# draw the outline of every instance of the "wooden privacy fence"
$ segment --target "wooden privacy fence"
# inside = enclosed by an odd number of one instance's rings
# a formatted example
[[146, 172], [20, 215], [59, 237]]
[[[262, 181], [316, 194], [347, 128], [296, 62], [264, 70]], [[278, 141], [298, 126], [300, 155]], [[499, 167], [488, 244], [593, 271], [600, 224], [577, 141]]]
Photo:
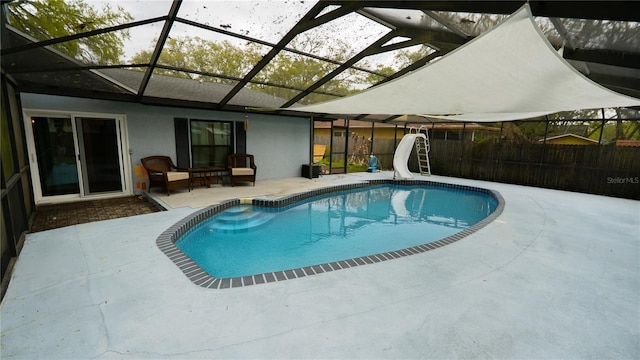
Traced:
[[[486, 141], [484, 143], [456, 140], [432, 139], [429, 157], [433, 174], [532, 186], [636, 199], [640, 199], [640, 147], [605, 145], [560, 145]], [[383, 170], [391, 170], [396, 143], [393, 139], [373, 139], [373, 153], [377, 156]], [[418, 173], [417, 162], [414, 151], [409, 160], [409, 170]], [[330, 137], [315, 136], [315, 143], [330, 145]], [[349, 143], [348, 153], [353, 154], [353, 143]], [[344, 144], [334, 144], [341, 147], [338, 152], [344, 152]]]
[[635, 199], [640, 199], [640, 147], [630, 147], [610, 145], [597, 146], [534, 144], [526, 143], [496, 142], [476, 143], [464, 141], [433, 140], [430, 155], [433, 174], [542, 187]]

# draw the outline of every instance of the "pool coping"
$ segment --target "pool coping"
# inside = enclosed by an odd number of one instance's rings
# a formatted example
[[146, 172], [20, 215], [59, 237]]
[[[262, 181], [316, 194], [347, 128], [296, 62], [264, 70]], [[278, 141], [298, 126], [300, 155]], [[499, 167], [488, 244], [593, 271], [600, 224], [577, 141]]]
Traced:
[[434, 250], [462, 239], [486, 226], [497, 218], [503, 211], [505, 202], [501, 194], [496, 191], [472, 186], [443, 183], [425, 180], [395, 180], [383, 179], [357, 183], [338, 185], [285, 196], [274, 200], [257, 198], [250, 201], [252, 205], [270, 208], [282, 208], [309, 198], [341, 191], [357, 189], [378, 185], [390, 184], [415, 186], [420, 185], [477, 191], [492, 196], [497, 202], [497, 207], [490, 215], [477, 223], [459, 232], [436, 241], [388, 252], [304, 267], [241, 277], [223, 278], [218, 278], [209, 274], [177, 247], [175, 243], [182, 235], [201, 222], [231, 207], [244, 203], [244, 199], [232, 199], [195, 212], [184, 218], [164, 231], [156, 240], [157, 247], [197, 286], [212, 289], [223, 289], [262, 284], [293, 279], [390, 260]]

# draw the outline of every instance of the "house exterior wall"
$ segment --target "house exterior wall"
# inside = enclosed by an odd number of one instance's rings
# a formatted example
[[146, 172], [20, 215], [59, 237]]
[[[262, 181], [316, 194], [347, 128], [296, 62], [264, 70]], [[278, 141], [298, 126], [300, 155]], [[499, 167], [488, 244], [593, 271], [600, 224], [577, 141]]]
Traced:
[[563, 145], [598, 145], [598, 143], [578, 138], [572, 137], [564, 137], [560, 138], [552, 139], [547, 139], [546, 143], [548, 144]]
[[256, 114], [249, 114], [247, 134], [247, 152], [254, 155], [257, 168], [257, 179], [263, 179], [293, 177], [301, 176], [302, 164], [310, 164], [310, 122], [309, 118], [278, 117]]
[[[23, 110], [43, 110], [126, 115], [128, 142], [124, 145], [130, 153], [131, 167], [130, 171], [135, 175], [135, 166], [140, 164], [140, 158], [152, 155], [167, 155], [176, 161], [176, 149], [174, 123], [174, 118], [184, 118], [242, 122], [246, 119], [244, 113], [229, 112], [209, 110], [155, 106], [131, 103], [24, 93], [22, 95]], [[308, 118], [300, 117], [289, 117], [274, 115], [249, 114], [247, 137], [247, 152], [255, 155], [255, 160], [258, 167], [257, 179], [282, 178], [300, 176], [301, 166], [310, 162], [310, 122]], [[134, 186], [134, 191], [139, 192]]]

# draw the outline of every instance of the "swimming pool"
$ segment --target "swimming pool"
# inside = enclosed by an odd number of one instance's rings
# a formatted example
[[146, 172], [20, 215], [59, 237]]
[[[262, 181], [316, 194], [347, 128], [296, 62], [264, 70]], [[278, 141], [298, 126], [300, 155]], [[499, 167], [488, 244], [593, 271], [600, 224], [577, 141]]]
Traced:
[[420, 181], [383, 181], [353, 184], [317, 190], [276, 200], [254, 199], [251, 204], [240, 204], [238, 199], [200, 211], [169, 229], [158, 239], [158, 245], [194, 283], [205, 287], [222, 288], [251, 285], [300, 277], [393, 259], [435, 249], [458, 240], [488, 223], [502, 211], [501, 195], [488, 190]]

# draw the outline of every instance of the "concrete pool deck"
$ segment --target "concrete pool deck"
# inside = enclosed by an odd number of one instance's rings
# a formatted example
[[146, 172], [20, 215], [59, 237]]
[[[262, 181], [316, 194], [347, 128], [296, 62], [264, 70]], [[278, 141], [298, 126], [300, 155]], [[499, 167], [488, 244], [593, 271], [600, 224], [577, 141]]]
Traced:
[[221, 201], [218, 197], [278, 196], [324, 186], [376, 178], [391, 178], [392, 173], [334, 175], [312, 180], [302, 178], [258, 181], [255, 187], [199, 188], [190, 193], [157, 197], [173, 209], [169, 211], [67, 227], [28, 235], [1, 307], [1, 355], [2, 359], [35, 358], [59, 359], [82, 358], [437, 358], [597, 358], [634, 359], [640, 357], [640, 201], [437, 176], [416, 178], [487, 188], [501, 193], [506, 203], [503, 213], [492, 223], [472, 235], [437, 250], [380, 263], [269, 284], [221, 290], [204, 289], [193, 284], [157, 247], [154, 240], [167, 228], [202, 206]]

